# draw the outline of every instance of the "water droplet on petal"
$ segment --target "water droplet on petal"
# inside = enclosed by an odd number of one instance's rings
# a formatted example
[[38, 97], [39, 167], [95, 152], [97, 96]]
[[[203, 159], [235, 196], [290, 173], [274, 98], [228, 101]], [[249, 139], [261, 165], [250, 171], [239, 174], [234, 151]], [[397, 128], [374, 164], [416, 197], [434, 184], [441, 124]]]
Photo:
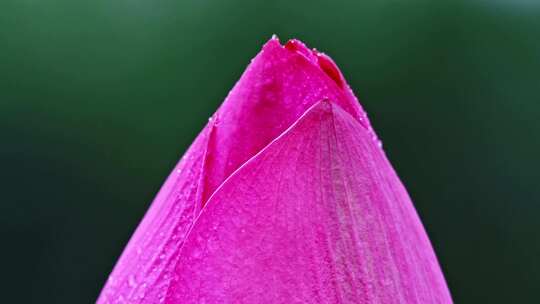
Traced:
[[138, 284], [137, 283], [134, 275], [130, 275], [128, 279], [128, 282], [129, 286], [133, 288], [134, 287]]

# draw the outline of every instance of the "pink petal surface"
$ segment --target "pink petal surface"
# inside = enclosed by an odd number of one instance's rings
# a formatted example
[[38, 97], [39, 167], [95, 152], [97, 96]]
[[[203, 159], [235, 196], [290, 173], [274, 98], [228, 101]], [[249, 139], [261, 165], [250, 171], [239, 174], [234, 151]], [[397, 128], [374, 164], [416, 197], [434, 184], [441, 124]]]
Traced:
[[314, 105], [299, 121], [231, 176], [212, 196], [191, 231], [181, 251], [173, 281], [165, 302], [170, 304], [189, 303], [451, 303], [451, 299], [431, 246], [408, 195], [381, 150], [370, 135], [353, 117], [331, 102], [324, 101]]
[[[299, 41], [293, 40], [283, 46], [274, 38], [267, 42], [261, 51], [253, 60], [224, 102], [169, 176], [120, 258], [96, 303], [179, 303], [173, 291], [178, 290], [180, 296], [186, 296], [177, 282], [172, 285], [174, 279], [180, 279], [189, 269], [182, 268], [186, 257], [181, 254], [193, 249], [194, 245], [184, 245], [187, 236], [199, 230], [192, 225], [201, 214], [201, 224], [214, 207], [209, 206], [208, 211], [201, 212], [210, 197], [215, 201], [221, 194], [215, 192], [235, 171], [272, 142], [290, 127], [312, 106], [322, 100], [330, 100], [361, 129], [365, 140], [376, 146], [378, 141], [372, 130], [366, 115], [357, 101], [338, 68], [328, 56], [308, 48]], [[191, 301], [187, 298], [181, 303], [203, 303], [203, 298]], [[233, 302], [207, 302], [212, 303], [243, 303], [234, 298]], [[210, 274], [201, 271], [202, 276]], [[417, 245], [413, 239], [411, 246]], [[283, 303], [278, 300], [270, 303]], [[288, 213], [286, 219], [292, 220]], [[377, 152], [384, 158], [382, 151]], [[270, 193], [268, 199], [273, 199]], [[366, 286], [373, 286], [368, 282]]]

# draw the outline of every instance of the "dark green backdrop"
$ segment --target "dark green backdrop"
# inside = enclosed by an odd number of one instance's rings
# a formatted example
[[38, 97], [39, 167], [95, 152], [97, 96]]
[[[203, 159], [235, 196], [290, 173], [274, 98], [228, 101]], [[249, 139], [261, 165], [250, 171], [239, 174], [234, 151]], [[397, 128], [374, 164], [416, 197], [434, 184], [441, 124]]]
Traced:
[[92, 303], [121, 251], [167, 174], [262, 45], [274, 32], [284, 40], [295, 36], [332, 56], [365, 106], [389, 156], [413, 198], [436, 249], [456, 303], [538, 303], [540, 239], [539, 235], [540, 69], [540, 2], [532, 0], [409, 1], [293, 1], [69, 0], [1, 0], [0, 5], [0, 103], [1, 215], [2, 303]]

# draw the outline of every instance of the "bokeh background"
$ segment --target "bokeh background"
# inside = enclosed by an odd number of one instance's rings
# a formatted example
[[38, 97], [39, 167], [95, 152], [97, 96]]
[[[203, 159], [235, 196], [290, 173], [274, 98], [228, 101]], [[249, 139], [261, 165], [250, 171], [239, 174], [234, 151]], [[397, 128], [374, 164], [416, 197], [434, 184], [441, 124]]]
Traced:
[[389, 156], [411, 194], [437, 252], [456, 303], [539, 303], [540, 267], [540, 201], [539, 168], [540, 142], [540, 2], [533, 0], [409, 1], [255, 1], [103, 0], [85, 1], [63, 0], [1, 0], [0, 5], [0, 220], [2, 269], [0, 283], [3, 303], [93, 303], [122, 249], [169, 171], [232, 87], [261, 45], [275, 32], [283, 41], [296, 37], [334, 57], [369, 114]]

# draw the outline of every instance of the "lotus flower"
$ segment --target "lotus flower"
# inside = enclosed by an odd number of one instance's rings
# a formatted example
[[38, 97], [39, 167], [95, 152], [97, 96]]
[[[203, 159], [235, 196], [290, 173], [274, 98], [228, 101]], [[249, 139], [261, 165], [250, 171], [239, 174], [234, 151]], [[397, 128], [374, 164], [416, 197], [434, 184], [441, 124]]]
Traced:
[[169, 176], [124, 251], [96, 303], [166, 304], [211, 303], [453, 303], [430, 242], [406, 191], [386, 157], [366, 115], [334, 62], [324, 54], [310, 49], [295, 39], [283, 45], [274, 37], [266, 43]]

